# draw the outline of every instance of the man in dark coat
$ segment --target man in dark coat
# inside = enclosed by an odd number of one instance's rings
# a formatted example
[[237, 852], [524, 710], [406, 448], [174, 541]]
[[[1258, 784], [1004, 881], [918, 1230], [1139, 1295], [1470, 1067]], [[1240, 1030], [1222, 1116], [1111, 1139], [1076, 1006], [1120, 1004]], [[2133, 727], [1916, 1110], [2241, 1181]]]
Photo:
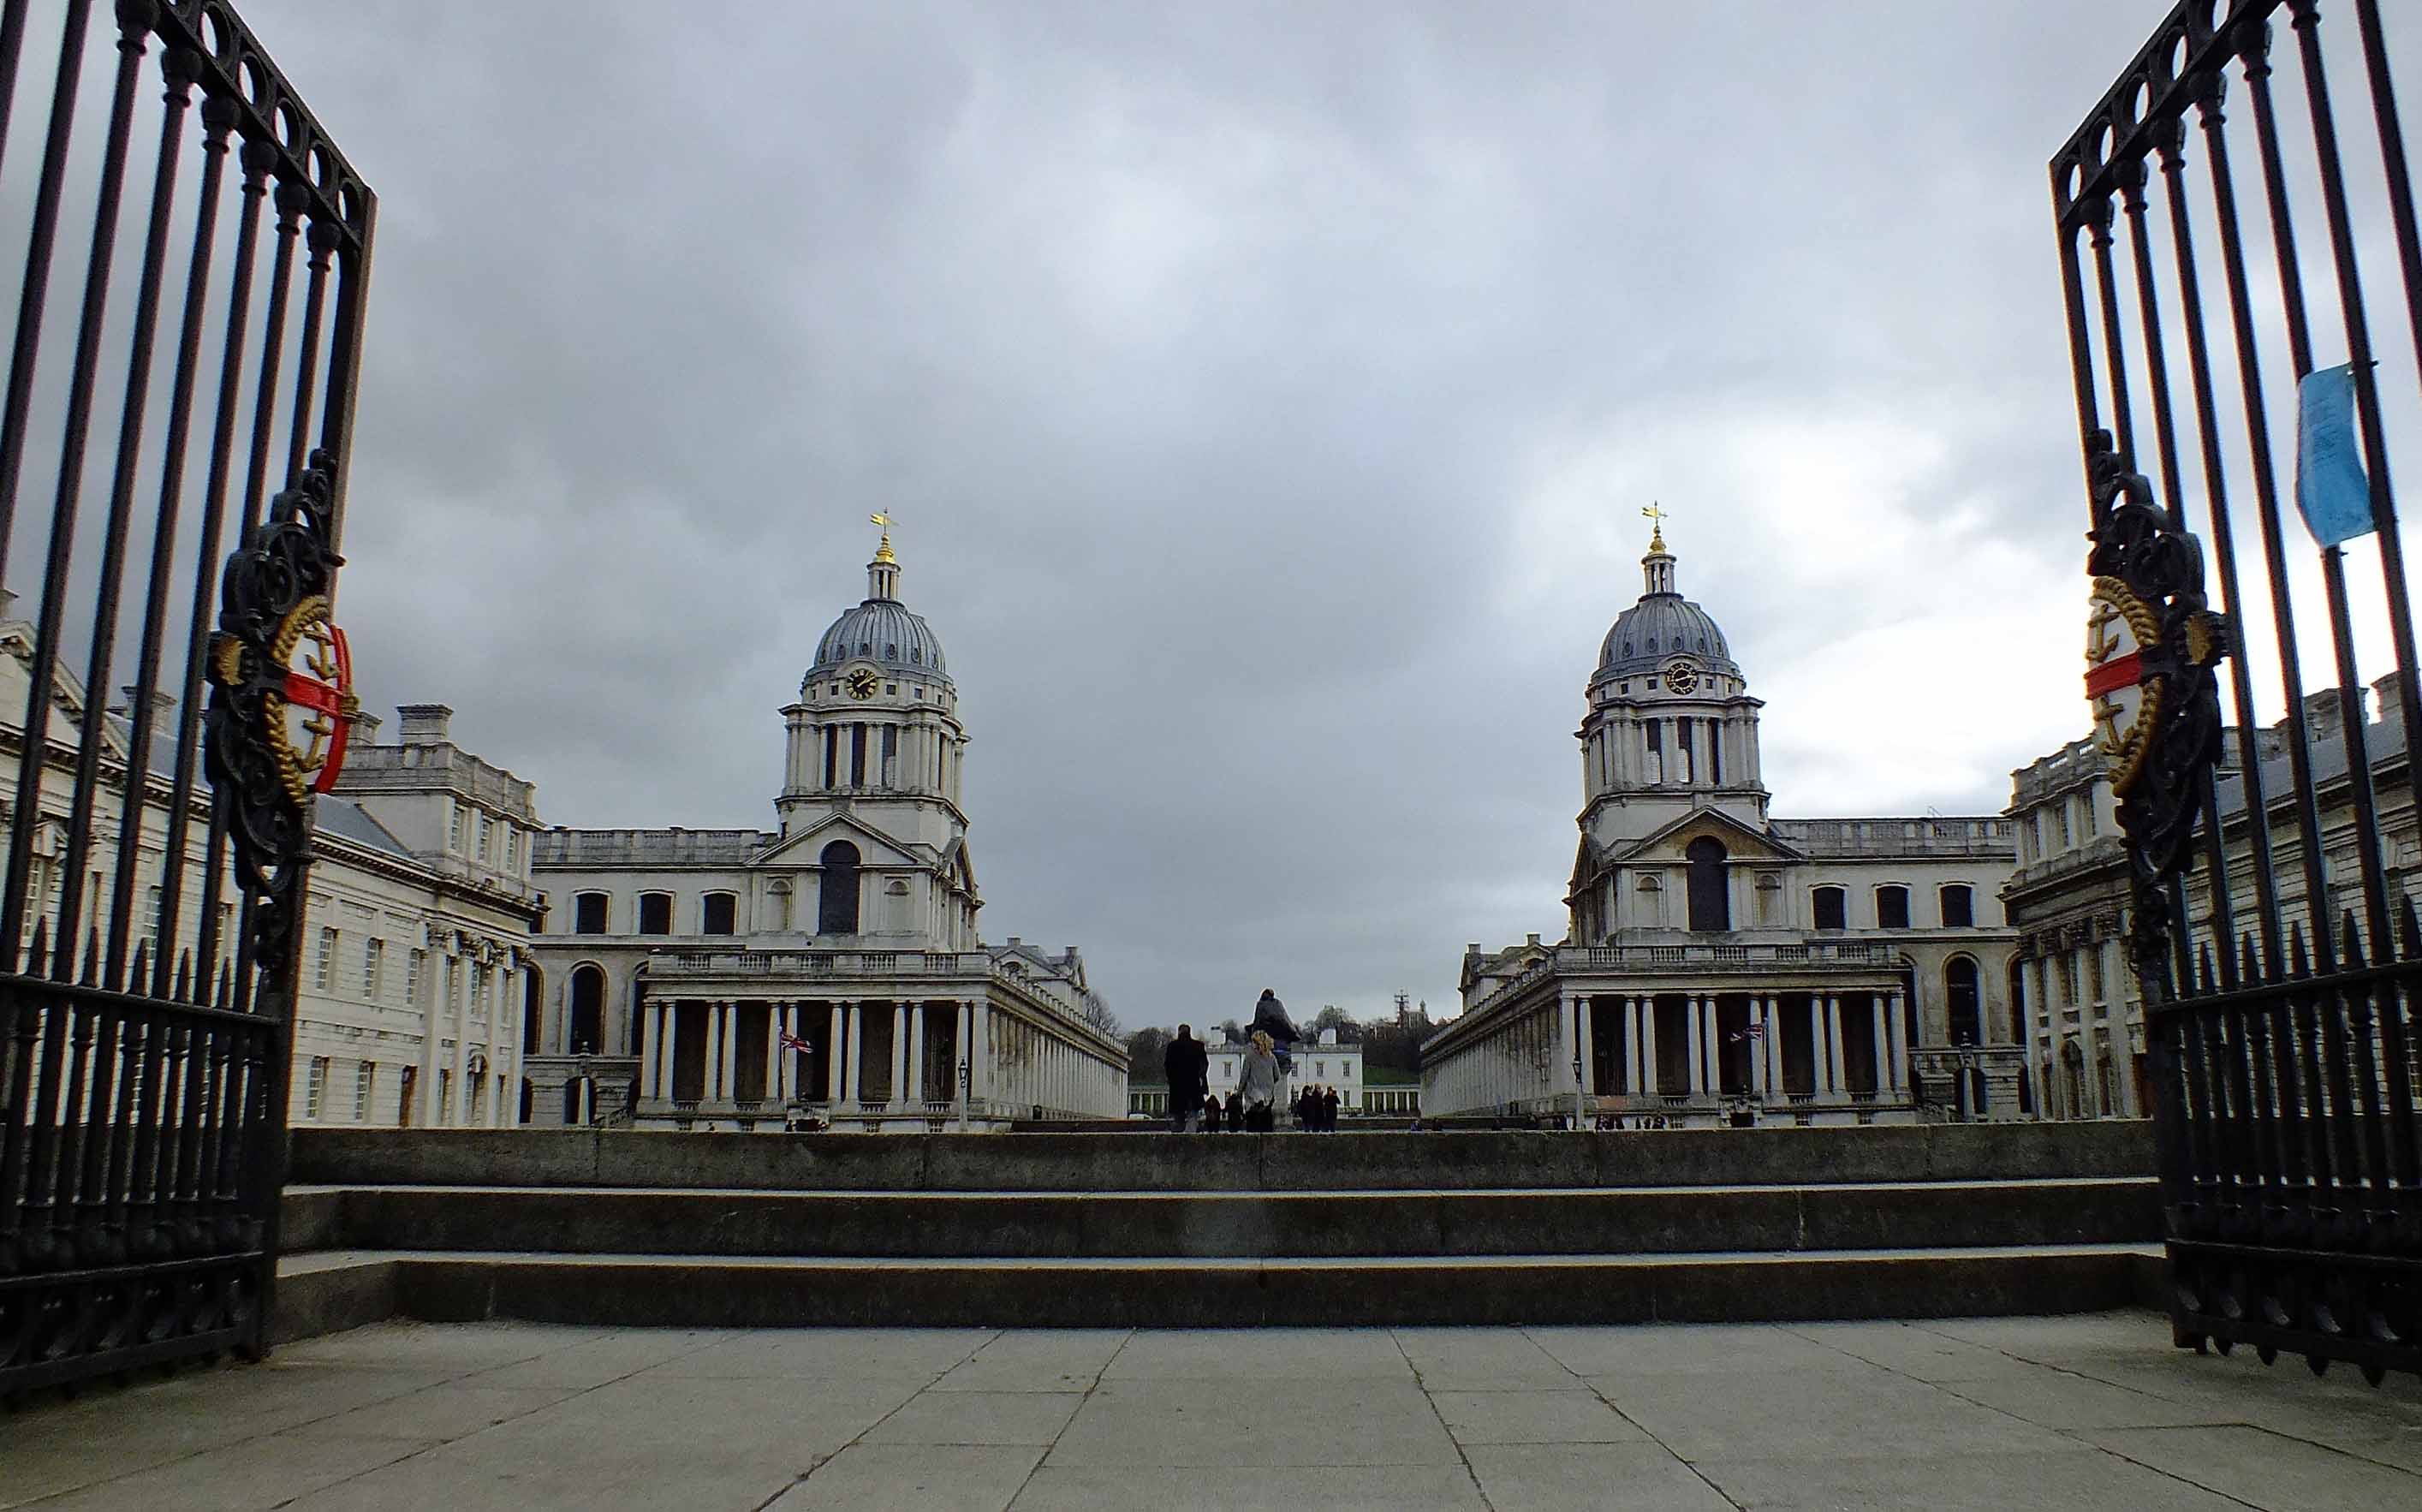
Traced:
[[1164, 1067], [1172, 1118], [1172, 1132], [1188, 1132], [1202, 1113], [1202, 1101], [1207, 1086], [1207, 1054], [1203, 1044], [1190, 1036], [1190, 1025], [1179, 1024], [1174, 1037], [1164, 1048]]
[[1271, 989], [1265, 988], [1255, 1006], [1251, 1022], [1247, 1031], [1247, 1039], [1255, 1032], [1268, 1032], [1272, 1040], [1282, 1076], [1292, 1074], [1292, 1047], [1298, 1035], [1282, 1004]]

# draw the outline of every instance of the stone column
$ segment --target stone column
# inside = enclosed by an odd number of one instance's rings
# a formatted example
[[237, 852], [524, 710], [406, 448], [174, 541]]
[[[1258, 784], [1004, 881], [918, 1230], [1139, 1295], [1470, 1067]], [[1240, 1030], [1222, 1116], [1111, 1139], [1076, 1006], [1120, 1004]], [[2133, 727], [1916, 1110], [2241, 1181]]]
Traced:
[[1812, 993], [1809, 1000], [1809, 1019], [1811, 1042], [1811, 1092], [1821, 1096], [1830, 1091], [1827, 1075], [1828, 1063], [1822, 995]]
[[1828, 993], [1824, 999], [1827, 1033], [1827, 1066], [1831, 1092], [1836, 1095], [1846, 1095], [1848, 1092], [1844, 1063], [1841, 1024], [1840, 1002], [1839, 996]]
[[456, 957], [456, 966], [448, 994], [454, 1032], [451, 1071], [444, 1116], [447, 1126], [463, 1126], [467, 1105], [467, 1068], [470, 1024], [470, 1004], [474, 987], [472, 980], [474, 961], [467, 953]]
[[926, 1006], [921, 1000], [908, 1004], [907, 1010], [910, 1029], [908, 1058], [909, 1062], [908, 1095], [912, 1102], [920, 1106], [925, 1099], [926, 1030]]
[[1706, 1089], [1710, 1096], [1722, 1096], [1720, 1017], [1717, 998], [1711, 993], [1703, 1000], [1702, 1010], [1701, 1044], [1705, 1058]]
[[2077, 995], [2079, 1032], [2083, 1060], [2082, 1114], [2087, 1117], [2102, 1117], [2110, 1111], [2102, 1097], [2100, 1067], [2103, 1055], [2098, 1000], [2092, 990], [2092, 977], [2085, 947], [2070, 952], [2072, 971], [2078, 985]]
[[837, 1000], [832, 1006], [835, 1027], [833, 1036], [835, 1049], [834, 1099], [837, 1105], [854, 1105], [857, 1095], [857, 1027], [853, 1002]]
[[1879, 1097], [1893, 1089], [1890, 1045], [1883, 994], [1870, 994], [1874, 1029], [1872, 1051], [1876, 1063], [1874, 1083]]
[[2127, 1117], [2140, 1116], [2126, 1009], [2130, 973], [2117, 938], [2104, 940], [2103, 954], [2106, 1011], [2104, 1016], [2118, 1113]]
[[1896, 990], [1886, 995], [1886, 1024], [1892, 1079], [1891, 1084], [1893, 1092], [1905, 1094], [1909, 1087], [1909, 1049], [1907, 1042], [1905, 1000], [1901, 993]]
[[1686, 1057], [1688, 1067], [1688, 1090], [1692, 1096], [1703, 1095], [1706, 1091], [1706, 1067], [1703, 1057], [1705, 1015], [1702, 1000], [1695, 993], [1686, 997]]
[[1581, 1091], [1584, 1096], [1594, 1096], [1599, 1091], [1595, 1062], [1595, 997], [1578, 999], [1579, 1050], [1581, 1064]]
[[969, 1029], [970, 1095], [979, 1099], [990, 1099], [994, 1095], [997, 1067], [991, 1040], [992, 1025], [987, 1002], [982, 1000], [969, 1000], [967, 1005]]
[[1754, 993], [1749, 1002], [1750, 1049], [1750, 1089], [1753, 1099], [1762, 1107], [1768, 1092], [1766, 1047], [1764, 1028], [1765, 1016], [1764, 1000]]
[[2049, 1119], [2056, 1115], [2052, 1070], [2053, 1060], [2047, 1050], [2050, 1027], [2042, 960], [2037, 956], [2021, 961], [2021, 1007], [2020, 1012], [2037, 1119]]
[[1656, 1000], [1651, 994], [1640, 1000], [1641, 1047], [1640, 1082], [1643, 1095], [1659, 1097], [1662, 1092], [1659, 1072]]
[[727, 1030], [726, 1003], [711, 1000], [705, 1004], [707, 1015], [707, 1050], [702, 1100], [727, 1096], [729, 1035]]

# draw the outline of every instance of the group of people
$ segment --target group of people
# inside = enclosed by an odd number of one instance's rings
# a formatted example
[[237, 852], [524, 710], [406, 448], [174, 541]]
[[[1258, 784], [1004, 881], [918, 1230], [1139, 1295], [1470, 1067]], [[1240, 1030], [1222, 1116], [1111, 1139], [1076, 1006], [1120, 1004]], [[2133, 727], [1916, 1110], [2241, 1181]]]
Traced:
[[[1181, 1023], [1163, 1054], [1173, 1132], [1270, 1132], [1276, 1128], [1280, 1083], [1292, 1069], [1292, 1047], [1298, 1035], [1275, 992], [1266, 988], [1255, 1005], [1248, 1047], [1240, 1064], [1237, 1086], [1222, 1100], [1208, 1089], [1208, 1054], [1203, 1043], [1191, 1036], [1190, 1025]], [[1290, 1101], [1290, 1110], [1303, 1129], [1334, 1129], [1341, 1098], [1334, 1089], [1307, 1088]]]

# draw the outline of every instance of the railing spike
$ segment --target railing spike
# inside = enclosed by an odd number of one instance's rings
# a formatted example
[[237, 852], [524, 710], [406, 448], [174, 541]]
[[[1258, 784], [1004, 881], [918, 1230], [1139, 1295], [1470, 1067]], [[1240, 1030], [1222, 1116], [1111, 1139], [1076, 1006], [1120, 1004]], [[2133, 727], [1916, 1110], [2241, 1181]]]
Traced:
[[49, 920], [39, 919], [36, 925], [25, 968], [25, 975], [38, 977], [44, 974], [49, 952]]
[[2209, 941], [2197, 945], [2197, 975], [2201, 992], [2208, 995], [2215, 991], [2215, 982], [2212, 956]]
[[2242, 983], [2249, 985], [2264, 980], [2264, 973], [2253, 934], [2249, 931], [2241, 936], [2241, 974]]
[[2290, 974], [2293, 979], [2302, 980], [2309, 975], [2309, 959], [2302, 927], [2302, 921], [2290, 924]]
[[191, 1003], [192, 973], [193, 963], [191, 950], [180, 952], [172, 996], [175, 1001]]
[[222, 961], [218, 971], [214, 1005], [223, 1010], [229, 1008], [231, 1000], [233, 972], [228, 963]]
[[2343, 914], [2344, 963], [2350, 968], [2361, 968], [2367, 964], [2363, 938], [2354, 913], [2350, 909]]
[[[148, 974], [148, 959], [149, 953], [149, 940], [138, 938], [131, 964], [129, 979], [139, 986]], [[112, 983], [113, 990], [122, 990], [122, 984]]]
[[98, 984], [101, 973], [101, 938], [97, 928], [88, 929], [86, 946], [79, 981], [81, 984], [89, 986]]

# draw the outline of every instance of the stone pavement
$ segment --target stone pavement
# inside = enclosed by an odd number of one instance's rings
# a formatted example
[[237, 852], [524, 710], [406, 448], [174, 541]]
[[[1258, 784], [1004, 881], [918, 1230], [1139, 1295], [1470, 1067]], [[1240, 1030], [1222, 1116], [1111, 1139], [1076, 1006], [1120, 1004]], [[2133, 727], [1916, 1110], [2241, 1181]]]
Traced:
[[684, 1331], [387, 1323], [282, 1348], [265, 1366], [211, 1371], [36, 1405], [0, 1422], [0, 1505], [180, 1512], [273, 1507], [468, 1512], [491, 1509], [1123, 1508], [1864, 1508], [2389, 1509], [2422, 1506], [2422, 1383], [2400, 1378], [2375, 1391], [2341, 1368], [2316, 1381], [2299, 1362], [2195, 1357], [2170, 1347], [2164, 1319], [2131, 1314], [1947, 1322], [1444, 1330]]

